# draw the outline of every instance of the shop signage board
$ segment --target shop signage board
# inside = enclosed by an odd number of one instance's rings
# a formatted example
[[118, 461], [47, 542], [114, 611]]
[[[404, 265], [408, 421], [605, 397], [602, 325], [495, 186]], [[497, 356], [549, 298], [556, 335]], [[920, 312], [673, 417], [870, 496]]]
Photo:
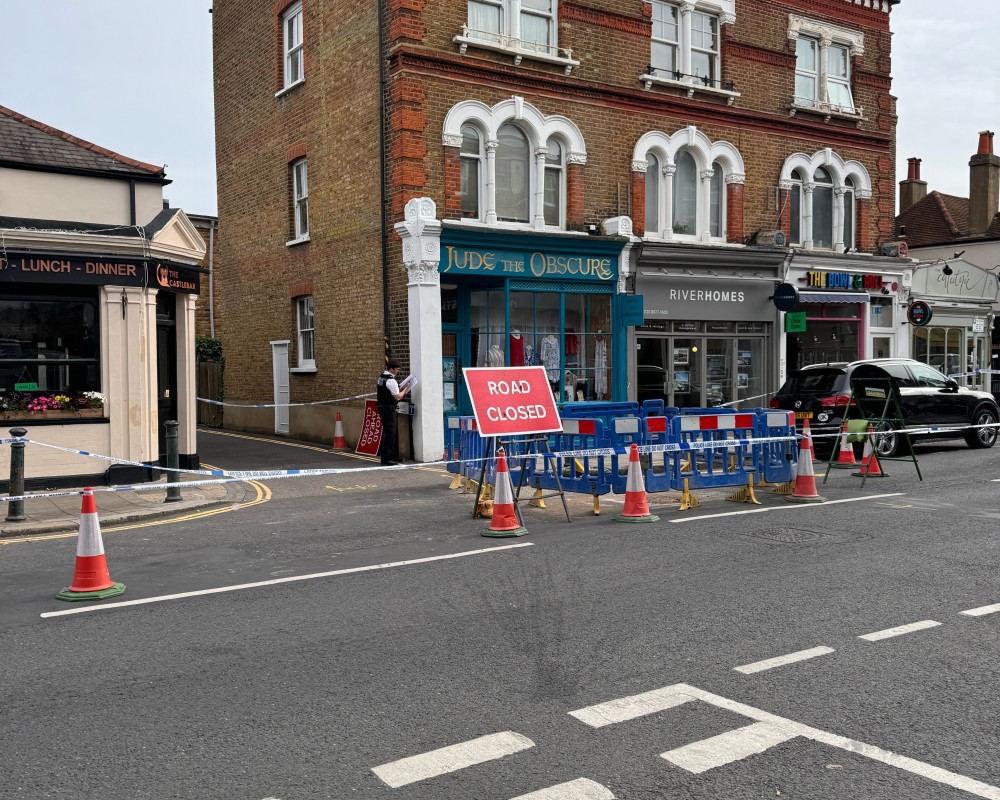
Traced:
[[644, 325], [644, 316], [643, 295], [620, 295], [620, 310], [619, 323], [621, 327], [638, 327]]
[[862, 289], [879, 290], [890, 287], [884, 287], [882, 275], [872, 274], [859, 274], [843, 272], [810, 271], [801, 280], [807, 283], [809, 287], [851, 289]]
[[775, 287], [771, 298], [776, 308], [781, 311], [789, 312], [799, 303], [799, 293], [797, 288], [793, 284], [783, 283]]
[[372, 456], [378, 455], [382, 431], [381, 420], [378, 413], [376, 400], [366, 400], [362, 430], [358, 442], [356, 453]]
[[985, 319], [981, 318], [975, 318], [973, 321], [973, 333], [981, 333], [985, 332]]
[[914, 301], [908, 306], [907, 313], [907, 320], [913, 325], [919, 327], [926, 326], [930, 321], [932, 317], [932, 311], [928, 303], [921, 301]]
[[720, 277], [709, 280], [683, 279], [669, 282], [659, 279], [641, 280], [645, 320], [664, 319], [719, 321], [772, 321], [774, 317], [773, 308], [768, 302], [774, 290], [774, 285], [771, 281], [730, 280]]
[[462, 371], [472, 404], [478, 430], [483, 437], [512, 436], [562, 431], [562, 427], [544, 366], [527, 366], [529, 367], [466, 368]]
[[442, 261], [439, 269], [441, 273], [523, 278], [554, 278], [562, 280], [617, 281], [618, 266], [616, 257], [592, 253], [582, 249], [579, 253], [567, 252], [550, 252], [489, 248], [471, 248], [446, 244], [442, 249]]
[[13, 283], [28, 282], [42, 284], [102, 285], [157, 288], [172, 292], [195, 294], [199, 293], [199, 271], [189, 266], [154, 260], [111, 256], [50, 255], [38, 253], [24, 254], [8, 252], [0, 257], [0, 283]]
[[789, 333], [802, 332], [806, 331], [806, 312], [793, 312], [785, 314], [785, 332]]
[[35, 382], [26, 382], [22, 383], [16, 383], [14, 386], [15, 391], [29, 391], [38, 389], [38, 384]]

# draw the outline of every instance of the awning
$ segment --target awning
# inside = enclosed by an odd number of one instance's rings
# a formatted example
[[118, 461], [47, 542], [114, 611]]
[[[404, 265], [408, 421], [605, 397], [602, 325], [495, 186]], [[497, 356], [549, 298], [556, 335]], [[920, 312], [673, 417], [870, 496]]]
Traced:
[[867, 293], [841, 292], [821, 292], [799, 291], [799, 301], [803, 303], [865, 303], [869, 302], [869, 297]]

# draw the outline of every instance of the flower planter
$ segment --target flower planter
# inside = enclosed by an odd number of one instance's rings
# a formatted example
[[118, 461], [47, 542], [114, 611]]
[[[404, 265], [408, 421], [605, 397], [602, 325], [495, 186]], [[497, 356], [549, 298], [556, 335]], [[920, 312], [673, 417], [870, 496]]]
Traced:
[[33, 421], [71, 420], [76, 419], [102, 417], [104, 413], [104, 408], [85, 408], [78, 410], [49, 410], [32, 413], [26, 410], [10, 411], [0, 411], [0, 420], [25, 422], [29, 423]]

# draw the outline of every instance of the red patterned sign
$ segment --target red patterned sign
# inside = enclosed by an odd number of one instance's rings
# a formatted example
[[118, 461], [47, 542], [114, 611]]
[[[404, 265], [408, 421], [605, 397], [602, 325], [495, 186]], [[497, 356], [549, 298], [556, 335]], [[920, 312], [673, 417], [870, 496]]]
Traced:
[[372, 400], [366, 400], [363, 424], [356, 451], [358, 453], [373, 456], [377, 456], [382, 432], [382, 424], [378, 413], [376, 401]]
[[541, 366], [492, 368], [465, 368], [463, 373], [472, 403], [479, 432], [484, 437], [515, 435], [561, 431], [562, 427], [545, 369]]

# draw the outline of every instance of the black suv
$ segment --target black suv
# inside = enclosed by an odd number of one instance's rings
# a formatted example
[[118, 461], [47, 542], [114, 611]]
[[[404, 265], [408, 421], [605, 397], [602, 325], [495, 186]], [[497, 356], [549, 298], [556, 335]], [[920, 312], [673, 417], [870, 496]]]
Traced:
[[[914, 360], [895, 358], [810, 365], [791, 373], [770, 403], [770, 407], [794, 411], [800, 430], [804, 419], [809, 419], [812, 432], [830, 433], [840, 430], [846, 413], [848, 419], [862, 416], [856, 407], [849, 409], [851, 391], [850, 377], [854, 369], [863, 364], [877, 366], [895, 378], [900, 388], [902, 414], [907, 427], [941, 426], [994, 425], [1000, 420], [1000, 408], [992, 394], [963, 387], [931, 366]], [[971, 448], [990, 448], [996, 443], [998, 429], [994, 427], [981, 427], [962, 431], [936, 433], [927, 436], [942, 437], [963, 436]], [[900, 437], [893, 433], [884, 433], [875, 441], [878, 455], [889, 457], [899, 452]], [[826, 437], [815, 443], [825, 450], [832, 450], [834, 439]]]

